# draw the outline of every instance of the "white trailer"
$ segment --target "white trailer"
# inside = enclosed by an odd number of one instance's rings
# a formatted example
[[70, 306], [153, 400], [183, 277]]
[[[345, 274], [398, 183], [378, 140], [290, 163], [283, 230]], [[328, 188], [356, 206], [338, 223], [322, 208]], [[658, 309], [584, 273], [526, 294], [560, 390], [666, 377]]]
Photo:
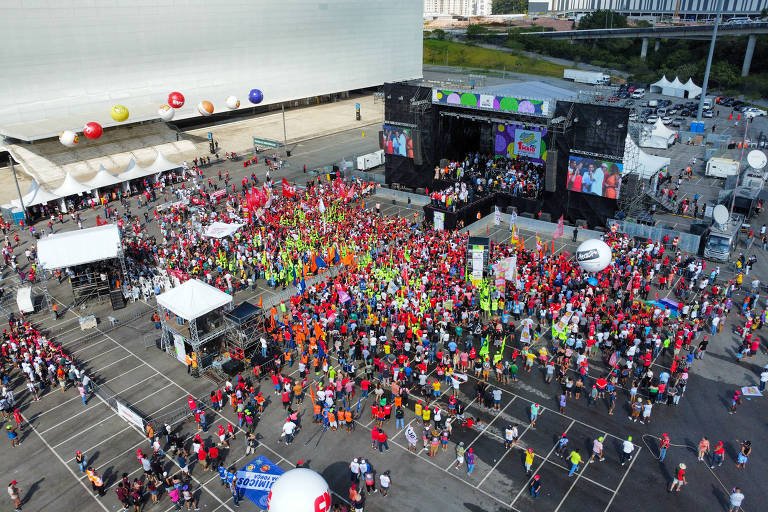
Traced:
[[610, 84], [610, 76], [601, 72], [587, 71], [572, 69], [565, 69], [564, 72], [563, 78], [567, 80], [571, 80], [575, 82], [596, 85], [600, 84], [605, 85]]
[[705, 175], [720, 178], [726, 178], [729, 176], [735, 176], [739, 174], [740, 170], [739, 162], [734, 160], [725, 158], [713, 157], [708, 160], [706, 166]]

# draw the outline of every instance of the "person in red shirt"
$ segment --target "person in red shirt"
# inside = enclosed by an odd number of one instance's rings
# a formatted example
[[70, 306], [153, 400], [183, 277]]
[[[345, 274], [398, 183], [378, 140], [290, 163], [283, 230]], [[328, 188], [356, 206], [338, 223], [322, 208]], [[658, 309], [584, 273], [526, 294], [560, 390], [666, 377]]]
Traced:
[[386, 433], [380, 428], [377, 431], [377, 439], [379, 450], [381, 452], [389, 449], [387, 441], [388, 441], [388, 437]]
[[679, 492], [684, 484], [687, 484], [686, 473], [687, 466], [683, 463], [680, 463], [677, 469], [675, 476], [669, 489], [669, 492], [675, 491]]
[[214, 472], [218, 470], [219, 458], [219, 450], [217, 446], [213, 445], [207, 452], [210, 470]]

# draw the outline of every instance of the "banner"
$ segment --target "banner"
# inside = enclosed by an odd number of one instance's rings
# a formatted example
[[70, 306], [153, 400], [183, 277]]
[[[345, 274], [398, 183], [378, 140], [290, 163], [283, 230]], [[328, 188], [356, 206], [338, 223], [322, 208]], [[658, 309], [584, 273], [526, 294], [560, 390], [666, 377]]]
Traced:
[[445, 216], [444, 212], [434, 211], [433, 222], [435, 231], [440, 231], [444, 230], [444, 222]]
[[514, 141], [514, 155], [523, 156], [530, 158], [537, 158], [540, 156], [541, 138], [541, 132], [519, 128], [515, 130]]
[[132, 410], [126, 405], [121, 402], [122, 401], [117, 400], [117, 411], [119, 416], [129, 423], [133, 424], [139, 428], [144, 432], [144, 422], [141, 416]]
[[265, 456], [259, 456], [246, 465], [243, 469], [237, 472], [238, 483], [237, 487], [243, 497], [247, 498], [259, 508], [265, 510], [267, 509], [268, 496], [272, 486], [279, 477], [285, 471]]
[[500, 208], [497, 206], [495, 207], [494, 218], [494, 225], [498, 227], [501, 223], [501, 212]]
[[181, 363], [186, 364], [186, 352], [184, 342], [184, 338], [178, 334], [174, 334], [174, 344], [176, 352], [176, 357]]
[[503, 112], [519, 113], [531, 116], [548, 116], [550, 109], [550, 101], [509, 96], [500, 96], [464, 91], [458, 91], [434, 88], [432, 92], [432, 102], [436, 104], [453, 105], [461, 107]]

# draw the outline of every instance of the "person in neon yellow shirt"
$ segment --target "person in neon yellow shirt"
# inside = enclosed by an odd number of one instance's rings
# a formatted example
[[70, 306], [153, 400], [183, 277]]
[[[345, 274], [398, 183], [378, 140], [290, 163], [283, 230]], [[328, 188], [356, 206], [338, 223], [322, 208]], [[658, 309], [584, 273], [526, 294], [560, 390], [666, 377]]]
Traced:
[[571, 463], [571, 467], [568, 476], [571, 477], [578, 469], [578, 467], [582, 460], [581, 456], [578, 450], [572, 450], [569, 456], [569, 459]]
[[526, 475], [530, 475], [532, 470], [531, 469], [535, 456], [534, 450], [531, 446], [526, 450], [525, 457], [525, 463]]

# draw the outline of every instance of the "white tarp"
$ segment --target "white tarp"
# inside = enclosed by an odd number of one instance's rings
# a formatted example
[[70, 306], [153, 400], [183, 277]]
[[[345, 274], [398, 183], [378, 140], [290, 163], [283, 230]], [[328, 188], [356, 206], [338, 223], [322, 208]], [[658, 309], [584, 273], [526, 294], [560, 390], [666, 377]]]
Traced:
[[33, 288], [29, 287], [24, 287], [17, 289], [17, 295], [16, 299], [19, 312], [24, 313], [30, 313], [34, 312], [34, 307], [31, 294]]
[[204, 235], [211, 238], [221, 239], [232, 235], [238, 231], [244, 224], [234, 223], [226, 223], [217, 221], [206, 227]]
[[182, 165], [173, 163], [167, 160], [163, 154], [158, 152], [155, 161], [146, 168], [146, 171], [151, 174], [155, 174], [171, 170], [177, 169], [182, 167]]
[[49, 235], [39, 241], [37, 245], [38, 249], [38, 261], [43, 270], [53, 270], [87, 263], [115, 258], [119, 255], [121, 244], [119, 230], [115, 224], [106, 224], [106, 225], [80, 230], [65, 232]]
[[105, 167], [102, 164], [94, 177], [83, 183], [93, 189], [95, 189], [112, 186], [117, 184], [123, 181], [107, 171]]
[[639, 143], [640, 147], [646, 147], [662, 149], [666, 149], [674, 143], [677, 133], [664, 125], [660, 118], [653, 126], [652, 128], [646, 126], [646, 127], [641, 128]]
[[[624, 173], [637, 173], [644, 179], [651, 178], [654, 174], [670, 165], [671, 159], [646, 153], [639, 148], [631, 137], [627, 135], [625, 146], [624, 161]], [[632, 168], [635, 164], [634, 155], [637, 151], [636, 168]]]
[[69, 196], [81, 194], [85, 192], [89, 192], [91, 188], [79, 182], [69, 173], [67, 173], [63, 182], [59, 187], [52, 191], [52, 193], [61, 198], [65, 198]]
[[232, 297], [224, 292], [199, 280], [194, 279], [188, 281], [157, 296], [158, 304], [185, 320], [190, 321], [223, 306], [232, 303]]

